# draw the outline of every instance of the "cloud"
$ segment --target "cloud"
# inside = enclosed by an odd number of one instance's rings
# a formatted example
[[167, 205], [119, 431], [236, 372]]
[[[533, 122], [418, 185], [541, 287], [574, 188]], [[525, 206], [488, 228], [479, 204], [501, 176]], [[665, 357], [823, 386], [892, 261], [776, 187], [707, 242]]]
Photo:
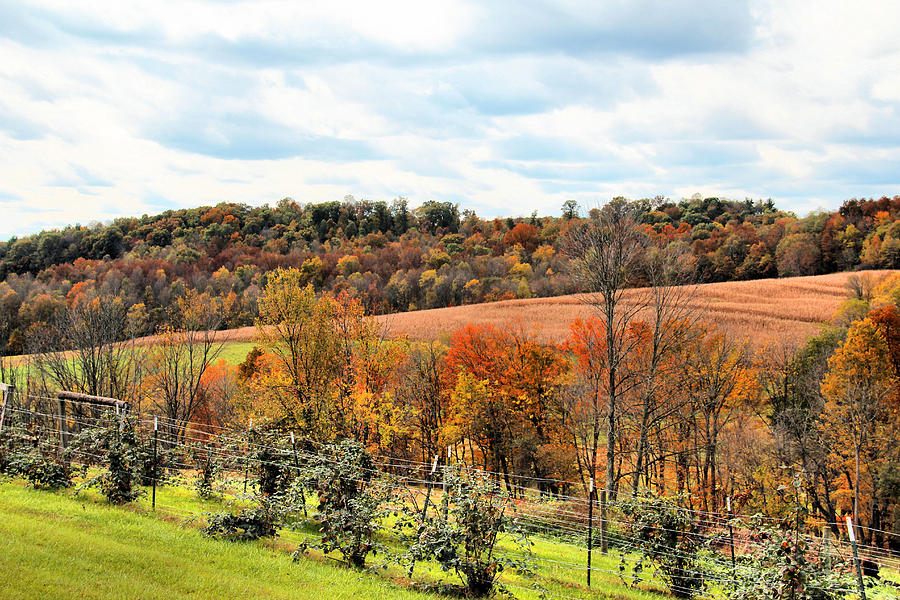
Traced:
[[653, 58], [668, 58], [690, 54], [744, 52], [751, 41], [753, 25], [749, 2], [740, 0], [732, 2], [645, 0], [632, 1], [535, 3], [529, 2], [501, 2], [485, 4], [479, 19], [480, 24], [467, 38], [472, 46], [494, 52], [562, 53], [574, 56], [605, 54], [625, 54]]
[[431, 199], [454, 201], [487, 215], [553, 213], [569, 197], [593, 207], [615, 196], [692, 195], [771, 197], [788, 209], [835, 208], [848, 196], [897, 194], [900, 151], [900, 43], [893, 24], [900, 20], [900, 5], [885, 1], [858, 6], [832, 0], [819, 2], [758, 0], [732, 2], [651, 0], [525, 2], [312, 0], [304, 3], [191, 0], [152, 3], [39, 1], [30, 4], [0, 3], [0, 140], [3, 219], [0, 238], [41, 227], [227, 200], [257, 204], [290, 196], [303, 201], [335, 200], [347, 194], [380, 200], [406, 195], [413, 205]]

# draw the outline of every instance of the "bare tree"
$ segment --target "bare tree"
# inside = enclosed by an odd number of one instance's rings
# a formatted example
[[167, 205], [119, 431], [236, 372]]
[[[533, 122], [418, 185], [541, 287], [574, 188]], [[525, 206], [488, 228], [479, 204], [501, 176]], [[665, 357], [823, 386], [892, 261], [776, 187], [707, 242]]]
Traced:
[[174, 440], [180, 440], [183, 436], [186, 423], [195, 416], [205, 401], [208, 383], [203, 377], [220, 354], [223, 344], [216, 339], [215, 331], [222, 322], [216, 302], [207, 295], [190, 290], [174, 302], [172, 319], [178, 326], [168, 326], [160, 333], [158, 342], [149, 350], [148, 356], [151, 372], [148, 378], [148, 390], [151, 394], [157, 409], [167, 418], [166, 429]]
[[680, 384], [693, 406], [691, 417], [696, 458], [695, 466], [704, 492], [703, 500], [704, 510], [715, 511], [718, 507], [718, 453], [722, 434], [726, 427], [739, 415], [738, 406], [744, 406], [757, 395], [757, 381], [755, 373], [749, 364], [747, 347], [723, 335], [713, 333], [687, 350], [682, 368], [683, 372]]
[[572, 272], [582, 288], [592, 293], [589, 302], [602, 318], [605, 330], [606, 355], [604, 369], [605, 377], [603, 383], [606, 399], [606, 490], [608, 498], [614, 498], [616, 481], [615, 452], [618, 435], [618, 411], [620, 399], [630, 384], [630, 374], [624, 363], [631, 352], [634, 338], [628, 334], [630, 327], [645, 306], [641, 301], [625, 302], [626, 289], [637, 283], [647, 241], [637, 222], [637, 208], [622, 198], [616, 198], [602, 208], [597, 218], [573, 228], [567, 239], [567, 252], [572, 259]]
[[661, 398], [659, 392], [660, 380], [672, 376], [677, 358], [700, 318], [701, 310], [696, 300], [695, 269], [689, 253], [683, 247], [668, 245], [662, 248], [650, 248], [643, 265], [644, 278], [649, 285], [642, 290], [645, 299], [640, 304], [645, 307], [646, 341], [632, 370], [637, 378], [636, 395], [637, 408], [635, 417], [637, 443], [632, 481], [632, 495], [637, 494], [642, 477], [646, 486], [650, 485], [650, 461], [648, 457], [651, 431], [661, 433], [668, 418], [684, 406], [677, 395]]
[[108, 299], [99, 297], [88, 299], [81, 297], [58, 315], [51, 325], [33, 332], [29, 346], [34, 367], [44, 384], [59, 389], [126, 400], [135, 405], [139, 403], [138, 384], [144, 372], [141, 356], [131, 341], [124, 306], [120, 299]]

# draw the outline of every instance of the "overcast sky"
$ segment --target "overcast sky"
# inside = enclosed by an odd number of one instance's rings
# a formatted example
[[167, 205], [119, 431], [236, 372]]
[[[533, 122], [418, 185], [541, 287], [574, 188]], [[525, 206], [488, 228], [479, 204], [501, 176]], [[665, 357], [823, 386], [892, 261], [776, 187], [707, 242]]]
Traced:
[[804, 214], [814, 209], [835, 209], [845, 198], [900, 194], [900, 2], [628, 0], [471, 2], [461, 1], [189, 2], [0, 2], [0, 239], [55, 226], [227, 201], [261, 204], [289, 196], [301, 202], [339, 200], [347, 194], [381, 201], [405, 195], [413, 206], [429, 199], [450, 200], [484, 215], [558, 214], [562, 201], [574, 197], [584, 206], [598, 206], [614, 196], [682, 198], [697, 192], [733, 198], [773, 198], [779, 206]]

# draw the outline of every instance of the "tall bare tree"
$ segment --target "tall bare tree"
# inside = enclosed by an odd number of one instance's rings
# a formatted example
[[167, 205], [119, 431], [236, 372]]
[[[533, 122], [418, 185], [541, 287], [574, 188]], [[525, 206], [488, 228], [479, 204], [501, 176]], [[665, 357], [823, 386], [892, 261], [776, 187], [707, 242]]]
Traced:
[[616, 483], [615, 454], [618, 435], [619, 403], [628, 386], [632, 384], [629, 373], [624, 364], [632, 349], [634, 337], [629, 335], [629, 328], [646, 305], [638, 298], [633, 301], [626, 301], [626, 290], [639, 282], [640, 268], [648, 240], [637, 223], [638, 209], [623, 198], [615, 198], [600, 210], [597, 218], [573, 228], [567, 238], [566, 249], [572, 260], [572, 273], [585, 291], [592, 292], [588, 300], [603, 321], [606, 341], [604, 391], [607, 398], [606, 409], [606, 490], [608, 498], [614, 498]]
[[644, 279], [648, 285], [641, 292], [644, 297], [640, 304], [646, 308], [643, 314], [645, 340], [632, 369], [637, 379], [635, 399], [637, 406], [635, 421], [637, 443], [632, 480], [632, 495], [637, 494], [642, 478], [646, 486], [650, 486], [650, 431], [661, 434], [669, 417], [682, 408], [678, 394], [660, 398], [659, 390], [661, 381], [672, 376], [679, 354], [698, 322], [701, 312], [696, 293], [694, 264], [687, 249], [674, 245], [667, 245], [661, 248], [653, 247], [646, 254], [643, 266]]

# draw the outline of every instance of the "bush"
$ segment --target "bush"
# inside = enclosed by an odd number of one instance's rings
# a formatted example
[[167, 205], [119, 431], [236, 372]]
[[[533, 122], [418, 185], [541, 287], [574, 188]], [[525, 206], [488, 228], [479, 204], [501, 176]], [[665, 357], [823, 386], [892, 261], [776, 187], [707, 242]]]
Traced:
[[[530, 546], [527, 535], [516, 520], [506, 514], [516, 509], [508, 496], [486, 477], [476, 474], [464, 475], [449, 469], [445, 476], [448, 488], [441, 501], [432, 514], [415, 512], [401, 527], [412, 525], [415, 529], [415, 534], [409, 546], [408, 555], [409, 561], [436, 560], [445, 572], [453, 571], [463, 583], [462, 587], [451, 586], [447, 591], [461, 593], [469, 597], [487, 597], [498, 591], [507, 591], [497, 582], [500, 575], [507, 566], [525, 575], [533, 574]], [[511, 534], [523, 558], [518, 560], [510, 558], [508, 553], [499, 556], [495, 551], [499, 535], [504, 532]]]
[[147, 436], [142, 440], [137, 441], [134, 450], [134, 457], [137, 470], [137, 479], [142, 486], [152, 486], [155, 475], [157, 486], [165, 485], [170, 479], [169, 473], [166, 467], [167, 463], [170, 464], [168, 452], [163, 451], [162, 448], [158, 448], [156, 459], [154, 462], [153, 449], [153, 442], [152, 437]]
[[104, 456], [106, 471], [86, 481], [82, 487], [99, 487], [108, 501], [114, 504], [124, 504], [138, 499], [143, 491], [139, 488], [141, 468], [140, 454], [132, 423], [128, 418], [122, 423], [121, 430], [117, 419], [113, 419], [110, 413], [107, 425], [82, 431], [74, 439], [72, 449], [79, 449], [88, 456]]
[[207, 525], [204, 529], [204, 533], [211, 536], [234, 541], [248, 541], [277, 535], [276, 520], [269, 506], [264, 503], [257, 506], [234, 513], [222, 512], [209, 515]]
[[[632, 571], [638, 574], [643, 568], [643, 560], [647, 559], [656, 565], [671, 593], [677, 598], [691, 598], [704, 589], [706, 576], [700, 554], [705, 544], [705, 539], [691, 512], [683, 509], [674, 500], [663, 498], [652, 498], [626, 505], [623, 510], [629, 521], [626, 527], [626, 534], [634, 539], [642, 554]], [[624, 569], [625, 553], [622, 557]]]
[[198, 450], [195, 455], [195, 461], [197, 462], [198, 470], [197, 478], [195, 482], [195, 488], [200, 499], [207, 499], [215, 496], [214, 483], [215, 475], [218, 469], [216, 464], [213, 458], [212, 451], [208, 450], [203, 454]]
[[268, 446], [264, 446], [251, 456], [256, 465], [257, 473], [257, 482], [259, 494], [264, 497], [282, 495], [286, 490], [290, 481], [288, 470], [284, 466], [288, 459], [280, 451], [272, 449]]
[[12, 433], [13, 425], [8, 423], [6, 429], [0, 433], [0, 472], [11, 474], [17, 474], [13, 463], [20, 455], [29, 453], [34, 447], [37, 442], [31, 443], [25, 443], [24, 436]]
[[138, 486], [137, 467], [135, 463], [133, 451], [134, 447], [127, 442], [115, 441], [110, 444], [107, 454], [107, 471], [100, 476], [98, 481], [101, 491], [112, 504], [125, 504], [138, 499], [142, 493]]
[[855, 584], [849, 562], [836, 553], [831, 556], [830, 565], [820, 555], [812, 553], [803, 535], [798, 535], [787, 526], [782, 529], [767, 527], [761, 521], [751, 526], [751, 553], [738, 557], [739, 568], [735, 574], [738, 583], [728, 596], [731, 600], [829, 600], [843, 596], [843, 590], [855, 588]]
[[67, 488], [72, 485], [72, 470], [70, 465], [59, 463], [35, 453], [13, 456], [8, 465], [8, 472], [18, 475], [26, 479], [35, 488], [53, 489]]
[[383, 505], [387, 497], [387, 488], [374, 479], [374, 463], [362, 445], [353, 440], [346, 440], [338, 444], [327, 446], [324, 453], [311, 460], [302, 473], [303, 485], [318, 492], [318, 513], [314, 518], [320, 523], [321, 542], [310, 546], [320, 549], [323, 553], [339, 552], [349, 566], [364, 568], [367, 555], [378, 551], [375, 535], [379, 520], [386, 514]]

